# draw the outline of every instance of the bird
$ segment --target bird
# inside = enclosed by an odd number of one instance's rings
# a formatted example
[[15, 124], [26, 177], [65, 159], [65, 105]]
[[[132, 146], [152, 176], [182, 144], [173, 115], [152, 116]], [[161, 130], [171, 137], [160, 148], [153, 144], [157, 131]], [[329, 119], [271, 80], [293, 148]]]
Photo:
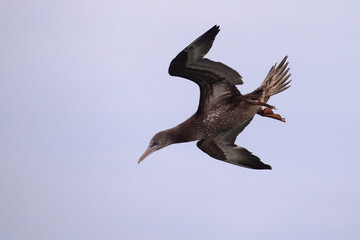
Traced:
[[223, 63], [204, 58], [212, 46], [215, 39], [220, 30], [219, 26], [215, 25], [180, 52], [171, 62], [168, 71], [169, 75], [184, 78], [194, 82], [200, 87], [200, 96], [198, 108], [192, 116], [175, 127], [158, 132], [154, 135], [145, 151], [138, 161], [138, 164], [152, 153], [172, 144], [197, 141], [197, 147], [212, 158], [243, 167], [253, 169], [272, 169], [270, 165], [263, 163], [260, 159], [245, 148], [235, 144], [236, 138], [252, 120], [256, 114], [285, 122], [281, 115], [273, 113], [276, 107], [267, 103], [270, 97], [289, 88], [290, 78], [287, 56], [278, 64], [273, 65], [261, 85], [251, 93], [242, 95], [236, 86], [243, 84], [241, 75], [235, 70]]

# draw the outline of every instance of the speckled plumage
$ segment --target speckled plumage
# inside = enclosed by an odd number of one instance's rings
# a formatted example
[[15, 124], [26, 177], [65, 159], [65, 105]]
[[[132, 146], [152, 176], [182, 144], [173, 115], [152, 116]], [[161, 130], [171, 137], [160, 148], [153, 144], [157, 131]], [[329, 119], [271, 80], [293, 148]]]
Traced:
[[170, 75], [186, 78], [198, 84], [200, 88], [200, 95], [199, 106], [196, 112], [187, 120], [173, 128], [162, 131], [156, 134], [151, 140], [149, 146], [138, 162], [140, 162], [146, 157], [153, 152], [171, 144], [199, 140], [197, 146], [203, 151], [214, 158], [240, 166], [256, 169], [272, 169], [269, 165], [262, 163], [260, 159], [244, 148], [238, 146], [234, 143], [237, 135], [248, 125], [256, 114], [266, 117], [274, 118], [281, 121], [285, 121], [281, 116], [272, 112], [273, 106], [266, 103], [271, 96], [286, 90], [289, 86], [290, 81], [287, 81], [290, 77], [288, 65], [286, 56], [278, 66], [273, 66], [260, 87], [251, 93], [242, 95], [235, 85], [242, 84], [242, 77], [233, 69], [219, 62], [215, 62], [205, 58], [204, 57], [211, 47], [216, 35], [219, 31], [219, 27], [215, 26], [198, 38], [175, 57], [170, 64], [169, 71]]

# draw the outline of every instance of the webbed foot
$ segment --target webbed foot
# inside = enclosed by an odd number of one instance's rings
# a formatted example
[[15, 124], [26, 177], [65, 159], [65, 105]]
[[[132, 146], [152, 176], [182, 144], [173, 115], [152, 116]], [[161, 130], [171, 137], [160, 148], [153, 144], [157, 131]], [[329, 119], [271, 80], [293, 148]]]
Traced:
[[262, 109], [257, 112], [257, 114], [262, 115], [260, 116], [272, 118], [280, 121], [285, 122], [285, 119], [283, 118], [278, 114], [274, 114], [274, 112], [269, 108], [264, 108], [266, 109]]

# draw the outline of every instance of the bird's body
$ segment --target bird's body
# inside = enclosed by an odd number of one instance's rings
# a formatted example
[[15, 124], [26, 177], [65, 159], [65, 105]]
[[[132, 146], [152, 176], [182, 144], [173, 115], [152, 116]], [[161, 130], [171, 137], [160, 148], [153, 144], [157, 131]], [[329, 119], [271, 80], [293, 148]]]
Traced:
[[171, 144], [198, 140], [197, 146], [203, 151], [214, 158], [245, 167], [256, 169], [271, 169], [271, 167], [261, 162], [259, 158], [253, 155], [247, 150], [234, 144], [236, 137], [251, 121], [256, 114], [284, 121], [281, 116], [272, 112], [273, 106], [266, 103], [271, 96], [283, 91], [289, 87], [287, 79], [290, 77], [288, 70], [286, 61], [287, 57], [276, 67], [276, 65], [272, 67], [261, 86], [251, 93], [244, 95], [241, 94], [235, 85], [242, 84], [242, 78], [236, 71], [225, 65], [219, 62], [214, 62], [203, 57], [209, 50], [219, 30], [219, 26], [214, 26], [177, 55], [170, 64], [169, 71], [170, 75], [186, 78], [198, 84], [200, 88], [200, 97], [199, 106], [196, 112], [187, 120], [173, 128], [162, 131], [156, 134], [151, 140], [148, 148], [139, 160], [139, 162], [153, 152]]
[[[191, 136], [188, 139], [195, 140], [200, 140], [210, 136], [217, 135], [222, 132], [230, 130], [235, 128], [241, 125], [245, 122], [253, 117], [257, 113], [261, 106], [249, 104], [249, 103], [243, 100], [234, 98], [232, 101], [211, 107], [208, 111], [202, 112], [203, 113], [194, 114], [188, 119], [174, 128], [180, 132], [189, 132]], [[244, 112], [240, 109], [245, 109], [245, 107], [248, 111]], [[185, 142], [189, 142], [186, 138]]]

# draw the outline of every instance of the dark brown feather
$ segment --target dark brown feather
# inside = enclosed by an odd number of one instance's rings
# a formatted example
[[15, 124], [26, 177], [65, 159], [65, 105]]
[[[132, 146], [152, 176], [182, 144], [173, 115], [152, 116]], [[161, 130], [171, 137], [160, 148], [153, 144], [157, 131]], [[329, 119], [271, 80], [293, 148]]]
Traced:
[[210, 49], [216, 36], [220, 30], [216, 25], [194, 41], [176, 56], [171, 62], [168, 70], [170, 75], [173, 76], [183, 77], [192, 81], [199, 85], [200, 89], [200, 96], [199, 105], [197, 110], [197, 114], [201, 113], [215, 100], [220, 96], [225, 95], [229, 97], [240, 93], [235, 86], [237, 84], [242, 84], [241, 76], [233, 69], [219, 62], [215, 62], [205, 58], [203, 58]]

